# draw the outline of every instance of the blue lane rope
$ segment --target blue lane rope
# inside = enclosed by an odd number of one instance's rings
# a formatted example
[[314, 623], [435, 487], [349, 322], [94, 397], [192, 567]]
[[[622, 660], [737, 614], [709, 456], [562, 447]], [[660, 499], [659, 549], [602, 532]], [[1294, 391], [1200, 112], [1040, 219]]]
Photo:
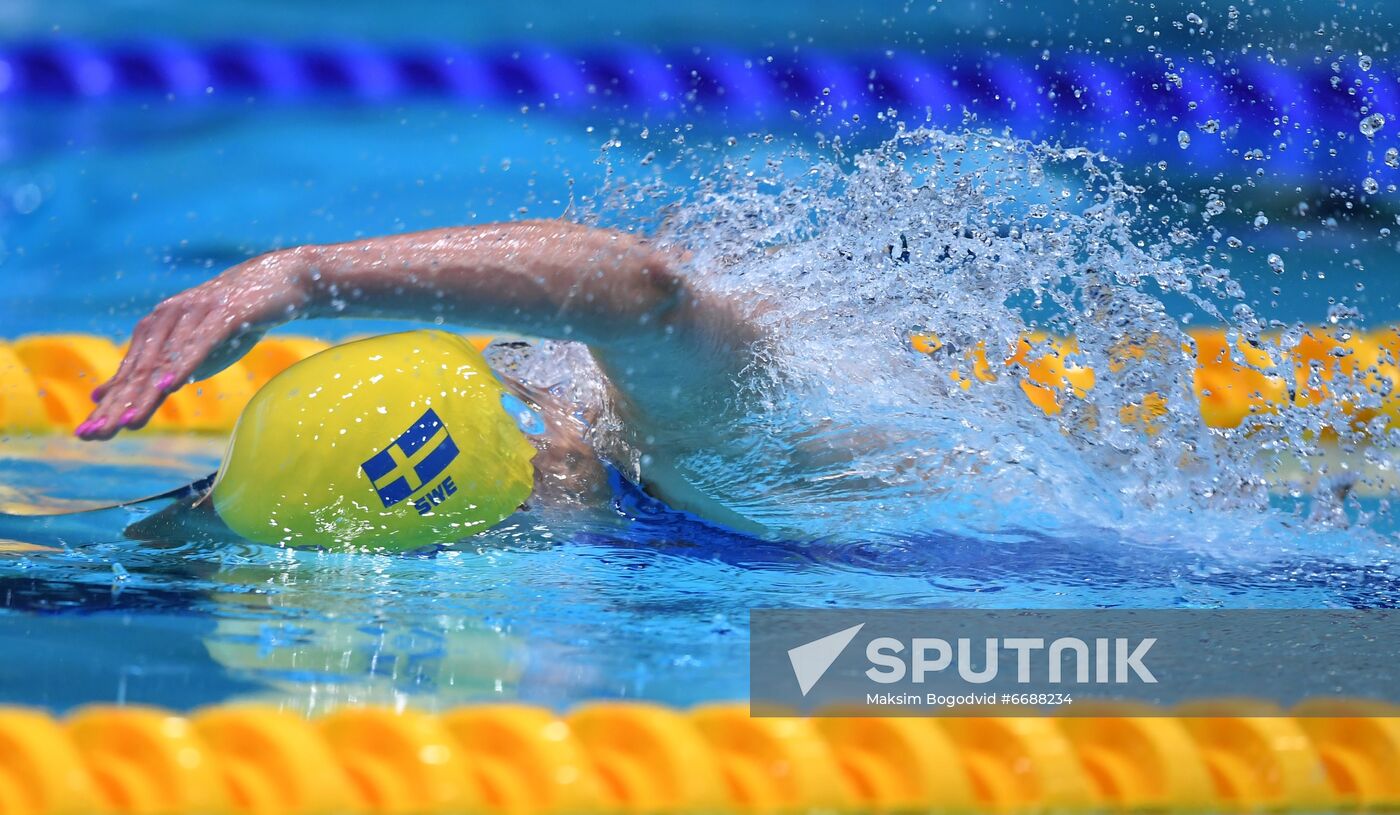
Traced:
[[831, 55], [812, 49], [772, 57], [717, 48], [654, 50], [625, 45], [570, 50], [535, 46], [474, 48], [449, 44], [402, 46], [355, 43], [288, 44], [256, 41], [215, 43], [147, 42], [100, 43], [54, 40], [0, 46], [0, 103], [157, 97], [178, 103], [212, 99], [375, 104], [433, 97], [470, 105], [541, 105], [559, 112], [621, 111], [653, 118], [684, 113], [732, 123], [822, 119], [810, 116], [814, 103], [831, 107], [824, 122], [896, 109], [904, 120], [958, 126], [969, 111], [983, 124], [1035, 139], [1061, 139], [1117, 152], [1158, 150], [1170, 158], [1182, 130], [1193, 138], [1192, 162], [1198, 167], [1226, 167], [1258, 148], [1275, 172], [1302, 169], [1350, 176], [1362, 162], [1379, 177], [1389, 170], [1378, 159], [1397, 127], [1384, 128], [1371, 143], [1357, 125], [1371, 111], [1396, 112], [1400, 89], [1383, 64], [1366, 73], [1349, 64], [1334, 72], [1326, 65], [1283, 66], [1256, 59], [1212, 66], [1181, 60], [1174, 71], [1161, 61], [1127, 62], [1074, 55], [1043, 59], [1030, 55], [932, 57], [900, 52]]

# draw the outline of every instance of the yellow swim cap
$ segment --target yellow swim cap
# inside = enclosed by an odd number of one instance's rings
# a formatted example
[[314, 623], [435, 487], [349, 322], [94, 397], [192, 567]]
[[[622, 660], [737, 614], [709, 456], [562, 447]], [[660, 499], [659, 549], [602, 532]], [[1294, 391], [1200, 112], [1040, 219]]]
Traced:
[[451, 541], [490, 528], [516, 511], [532, 491], [536, 450], [520, 429], [540, 420], [496, 380], [484, 358], [465, 338], [440, 331], [412, 331], [351, 342], [315, 354], [273, 377], [253, 398], [241, 414], [211, 495], [218, 515], [237, 534], [255, 541], [293, 546], [350, 546], [404, 551]]

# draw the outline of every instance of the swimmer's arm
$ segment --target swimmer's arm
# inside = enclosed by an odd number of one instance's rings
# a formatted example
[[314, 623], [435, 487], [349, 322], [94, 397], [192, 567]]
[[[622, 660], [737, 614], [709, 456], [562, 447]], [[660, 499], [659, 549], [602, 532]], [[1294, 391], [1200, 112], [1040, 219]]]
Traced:
[[299, 250], [312, 277], [306, 315], [320, 317], [349, 315], [443, 321], [452, 325], [586, 343], [630, 405], [658, 420], [677, 420], [675, 392], [725, 388], [746, 362], [757, 332], [734, 303], [696, 290], [678, 270], [684, 253], [660, 248], [634, 235], [551, 220], [444, 229]]
[[210, 376], [240, 357], [265, 330], [295, 318], [344, 316], [418, 319], [589, 343], [619, 385], [645, 408], [651, 394], [682, 388], [720, 386], [740, 367], [752, 330], [728, 303], [707, 298], [694, 291], [676, 271], [677, 257], [634, 236], [554, 220], [442, 229], [324, 246], [308, 246], [271, 253], [236, 266], [210, 281], [164, 301], [138, 325], [118, 373], [93, 393], [99, 405], [76, 432], [82, 438], [109, 438], [121, 429], [143, 427], [165, 396], [189, 380]]
[[294, 269], [308, 298], [302, 316], [318, 317], [351, 316], [441, 320], [453, 324], [606, 346], [654, 331], [658, 324], [674, 317], [688, 291], [674, 269], [678, 257], [632, 235], [557, 221], [533, 221], [435, 230], [325, 246], [310, 246], [292, 250]]

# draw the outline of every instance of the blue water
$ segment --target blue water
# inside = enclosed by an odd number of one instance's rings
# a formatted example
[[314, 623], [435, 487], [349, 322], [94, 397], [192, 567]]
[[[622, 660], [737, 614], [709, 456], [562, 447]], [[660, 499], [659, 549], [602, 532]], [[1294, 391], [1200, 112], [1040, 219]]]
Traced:
[[[623, 482], [609, 511], [551, 523], [515, 539], [472, 541], [425, 558], [298, 552], [188, 537], [138, 545], [122, 534], [145, 510], [117, 510], [48, 522], [0, 521], [0, 539], [45, 547], [0, 554], [0, 652], [0, 700], [62, 708], [93, 701], [153, 702], [181, 708], [231, 698], [264, 697], [309, 710], [341, 701], [409, 701], [432, 708], [469, 700], [520, 698], [560, 707], [590, 697], [648, 698], [677, 704], [747, 695], [747, 610], [773, 606], [966, 607], [1373, 607], [1400, 603], [1400, 577], [1391, 536], [1338, 529], [1305, 532], [1292, 515], [1258, 516], [1267, 546], [1213, 534], [1207, 516], [1198, 533], [1147, 541], [1105, 528], [1027, 523], [1025, 507], [1005, 497], [989, 504], [982, 528], [953, 534], [925, 528], [875, 541], [761, 543], [667, 509]], [[173, 107], [156, 102], [4, 110], [0, 213], [0, 335], [82, 330], [119, 338], [153, 303], [253, 254], [284, 246], [468, 222], [562, 215], [572, 200], [586, 208], [603, 181], [602, 143], [615, 136], [633, 159], [650, 151], [636, 123], [415, 104], [379, 108]], [[1285, 247], [1292, 275], [1276, 296], [1261, 252], [1242, 256], [1233, 269], [1272, 320], [1319, 322], [1335, 299], [1346, 296], [1375, 324], [1396, 320], [1400, 281], [1393, 273], [1395, 243], [1376, 226], [1391, 220], [1384, 204], [1299, 242], [1286, 216], [1254, 231], [1255, 209], [1288, 210], [1267, 178], [1243, 194], [1240, 212], [1225, 215], [1261, 245]], [[213, 470], [223, 439], [138, 437], [96, 447], [62, 438], [0, 439], [0, 486], [36, 501], [117, 499], [161, 491]], [[881, 41], [890, 9], [846, 14], [831, 3], [828, 12], [794, 27], [807, 36], [845, 32], [865, 47]], [[630, 38], [681, 37], [685, 22], [654, 9], [640, 16], [621, 8], [592, 15]], [[57, 19], [72, 33], [102, 34], [120, 23], [59, 3], [48, 18], [33, 9], [16, 11], [30, 37]], [[713, 19], [696, 36], [734, 35], [749, 46], [787, 40], [771, 32], [798, 14], [730, 29]], [[152, 25], [162, 34], [194, 36], [217, 24], [162, 6]], [[534, 20], [500, 11], [490, 31], [451, 31], [465, 39], [531, 35]], [[333, 338], [385, 328], [385, 324], [346, 321], [296, 325], [287, 330]], [[344, 35], [410, 36], [433, 14], [421, 8], [417, 29], [385, 32], [370, 13]], [[261, 8], [240, 18], [250, 33], [271, 33], [274, 12]], [[946, 12], [966, 32], [982, 19], [971, 6]], [[1037, 28], [1008, 18], [1009, 36], [1027, 47]], [[701, 122], [692, 139], [744, 136]], [[558, 15], [541, 15], [550, 36], [571, 37]], [[1183, 190], [1213, 182], [1209, 178], [1178, 181]]]
[[[761, 543], [676, 513], [624, 484], [613, 501], [620, 528], [590, 518], [525, 543], [468, 545], [426, 557], [294, 552], [253, 545], [175, 541], [140, 545], [122, 539], [121, 528], [141, 513], [119, 509], [35, 526], [30, 520], [0, 526], [0, 536], [55, 548], [0, 560], [0, 647], [25, 657], [0, 664], [0, 700], [64, 708], [98, 699], [187, 707], [229, 698], [265, 698], [308, 710], [340, 701], [405, 701], [430, 707], [483, 699], [524, 699], [559, 707], [590, 697], [645, 698], [680, 704], [747, 694], [747, 610], [756, 607], [1379, 607], [1400, 602], [1400, 577], [1393, 560], [1337, 542], [1335, 551], [1279, 551], [1242, 556], [1229, 548], [1145, 545], [1111, 536], [1068, 536], [1011, 528], [986, 536], [921, 535], [869, 544]], [[10, 440], [0, 478], [95, 498], [159, 487], [216, 463], [217, 445], [190, 441], [117, 442], [101, 462], [59, 463], [59, 449]], [[39, 452], [45, 463], [18, 464], [13, 456]]]
[[[6, 337], [35, 332], [89, 331], [121, 339], [153, 303], [245, 258], [275, 248], [468, 222], [561, 215], [597, 192], [605, 176], [603, 141], [616, 132], [622, 144], [606, 153], [637, 158], [661, 145], [639, 138], [642, 127], [610, 128], [582, 119], [498, 110], [460, 110], [428, 103], [383, 109], [253, 106], [249, 110], [164, 106], [158, 103], [12, 110], [0, 153], [11, 158], [0, 184], [0, 273], [6, 285], [0, 299]], [[1400, 277], [1386, 272], [1396, 254], [1395, 240], [1384, 233], [1385, 209], [1364, 210], [1327, 229], [1277, 211], [1281, 190], [1246, 192], [1243, 216], [1227, 212], [1222, 225], [1282, 254], [1296, 272], [1277, 296], [1262, 251], [1238, 255], [1230, 268], [1252, 293], [1251, 302], [1277, 320], [1319, 323], [1338, 297], [1354, 303], [1377, 325], [1400, 314]], [[314, 326], [324, 336], [345, 336], [372, 326], [331, 321]], [[749, 132], [701, 125], [692, 139], [717, 140]], [[1270, 211], [1274, 220], [1260, 229], [1251, 226], [1255, 209]], [[1327, 196], [1325, 184], [1294, 197]], [[804, 143], [795, 134], [778, 142]], [[1305, 226], [1307, 241], [1295, 236]]]

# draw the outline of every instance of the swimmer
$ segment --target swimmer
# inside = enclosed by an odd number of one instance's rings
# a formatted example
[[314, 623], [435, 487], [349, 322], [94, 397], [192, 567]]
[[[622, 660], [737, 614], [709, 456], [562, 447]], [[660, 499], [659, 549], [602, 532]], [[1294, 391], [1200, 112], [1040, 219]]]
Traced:
[[[119, 371], [92, 393], [97, 406], [75, 432], [81, 439], [98, 440], [144, 426], [167, 396], [186, 383], [209, 377], [236, 361], [265, 331], [294, 319], [328, 317], [401, 318], [584, 343], [606, 378], [608, 397], [622, 423], [625, 440], [641, 457], [640, 477], [647, 490], [674, 507], [741, 531], [766, 536], [782, 533], [735, 510], [753, 499], [738, 480], [704, 481], [688, 464], [698, 452], [721, 457], [744, 448], [743, 437], [727, 418], [736, 408], [743, 381], [756, 370], [765, 334], [754, 319], [762, 303], [742, 304], [695, 287], [680, 271], [685, 257], [635, 236], [558, 221], [531, 221], [442, 229], [328, 245], [309, 245], [270, 253], [234, 266], [211, 280], [166, 299], [137, 324]], [[496, 370], [503, 388], [539, 409], [545, 431], [527, 437], [536, 448], [530, 505], [601, 503], [609, 492], [603, 459], [589, 444], [586, 424], [566, 400]]]

